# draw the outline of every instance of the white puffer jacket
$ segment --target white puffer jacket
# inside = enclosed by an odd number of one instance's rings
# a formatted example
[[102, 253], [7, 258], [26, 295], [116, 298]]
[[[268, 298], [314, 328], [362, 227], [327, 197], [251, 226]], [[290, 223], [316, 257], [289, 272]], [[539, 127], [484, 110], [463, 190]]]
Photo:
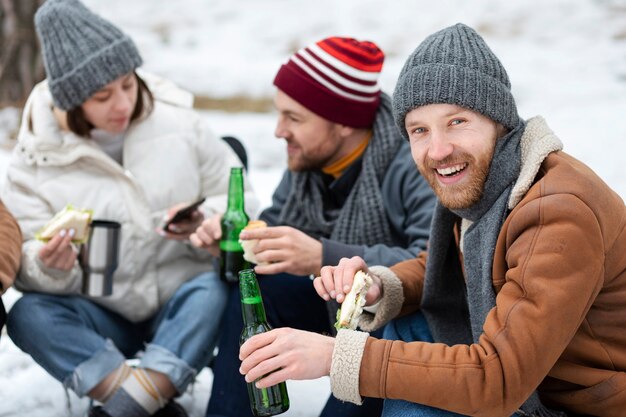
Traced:
[[[192, 202], [203, 196], [208, 198], [201, 208], [206, 216], [225, 211], [230, 167], [242, 164], [228, 145], [208, 131], [201, 119], [190, 107], [192, 95], [176, 88], [170, 83], [143, 75], [155, 97], [154, 110], [147, 118], [133, 123], [127, 131], [124, 141], [122, 166], [105, 154], [95, 142], [60, 129], [52, 110], [52, 99], [45, 81], [35, 87], [26, 104], [18, 140], [8, 170], [8, 176], [2, 198], [21, 226], [24, 237], [22, 265], [15, 287], [23, 291], [37, 291], [59, 294], [79, 294], [81, 289], [82, 273], [77, 263], [70, 272], [46, 268], [37, 257], [43, 242], [34, 239], [34, 234], [59, 211], [69, 203], [77, 207], [93, 209], [94, 218], [118, 221], [122, 224], [119, 266], [115, 273], [113, 295], [92, 300], [133, 321], [141, 321], [154, 314], [181, 284], [200, 273], [212, 269], [212, 261], [207, 252], [180, 242], [166, 240], [155, 232], [169, 207], [182, 202]], [[255, 214], [258, 204], [246, 180], [246, 210]]]

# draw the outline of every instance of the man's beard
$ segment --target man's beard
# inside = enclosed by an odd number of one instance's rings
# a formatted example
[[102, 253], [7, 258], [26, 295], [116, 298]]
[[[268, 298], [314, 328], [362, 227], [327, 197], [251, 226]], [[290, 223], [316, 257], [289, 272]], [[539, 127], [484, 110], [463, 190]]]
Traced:
[[308, 150], [307, 154], [305, 154], [302, 148], [299, 148], [297, 153], [292, 156], [288, 155], [287, 161], [288, 169], [295, 172], [299, 172], [319, 170], [327, 166], [337, 151], [337, 147], [333, 143], [338, 143], [341, 139], [334, 134], [330, 146], [328, 143], [322, 144], [317, 148]]
[[322, 162], [312, 159], [307, 158], [303, 158], [299, 155], [296, 157], [288, 157], [287, 163], [289, 171], [299, 172], [310, 171], [314, 170], [321, 169], [323, 166]]
[[[484, 185], [489, 172], [490, 165], [493, 154], [493, 148], [489, 155], [478, 160], [469, 154], [465, 153], [437, 162], [427, 158], [425, 162], [426, 168], [420, 167], [422, 174], [429, 183], [442, 205], [447, 208], [452, 210], [469, 208], [480, 200], [484, 191]], [[438, 179], [438, 174], [434, 171], [434, 167], [444, 165], [452, 165], [464, 162], [469, 163], [465, 169], [473, 169], [473, 172], [464, 180], [462, 184], [448, 185], [441, 184]]]

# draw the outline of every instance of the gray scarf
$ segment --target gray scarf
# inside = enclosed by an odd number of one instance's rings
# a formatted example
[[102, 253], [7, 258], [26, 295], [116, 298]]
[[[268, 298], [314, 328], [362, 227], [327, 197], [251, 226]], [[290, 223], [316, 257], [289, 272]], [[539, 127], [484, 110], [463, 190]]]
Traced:
[[[520, 143], [526, 124], [521, 119], [516, 128], [504, 137], [498, 139], [481, 199], [470, 208], [450, 211], [438, 203], [432, 221], [428, 259], [421, 308], [428, 322], [435, 341], [450, 345], [478, 343], [487, 315], [496, 305], [492, 276], [493, 257], [498, 236], [504, 222], [509, 213], [507, 203], [513, 187], [519, 175], [521, 166]], [[535, 391], [517, 412], [523, 415], [543, 417], [565, 416], [544, 407]], [[453, 227], [462, 218], [473, 222], [466, 232], [463, 241], [464, 265], [466, 273], [466, 285], [464, 281], [458, 253], [454, 242]]]
[[403, 141], [395, 126], [391, 112], [390, 97], [382, 92], [380, 104], [373, 127], [372, 139], [363, 155], [361, 173], [342, 208], [334, 210], [325, 210], [323, 206], [323, 195], [326, 189], [321, 172], [317, 170], [294, 173], [290, 192], [281, 212], [279, 222], [296, 228], [316, 238], [324, 237], [348, 244], [370, 245], [379, 244], [391, 244], [393, 241], [380, 189], [387, 168]]

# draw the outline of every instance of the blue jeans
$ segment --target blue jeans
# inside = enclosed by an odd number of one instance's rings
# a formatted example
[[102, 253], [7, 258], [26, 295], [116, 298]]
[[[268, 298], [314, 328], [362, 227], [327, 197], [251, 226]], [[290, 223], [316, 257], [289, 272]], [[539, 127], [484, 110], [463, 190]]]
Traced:
[[66, 296], [38, 293], [25, 293], [14, 305], [9, 313], [7, 325], [8, 332], [15, 344], [28, 354], [51, 375], [80, 396], [86, 395], [106, 376], [139, 351], [145, 349], [138, 366], [163, 373], [168, 376], [178, 393], [182, 393], [200, 370], [207, 365], [212, 358], [217, 341], [219, 325], [226, 302], [228, 289], [212, 271], [200, 275], [184, 283], [153, 317], [138, 323], [131, 322], [117, 314], [80, 296]]
[[[407, 342], [416, 341], [433, 342], [432, 336], [425, 318], [419, 311], [410, 315], [391, 321], [384, 329], [383, 338], [390, 340], [401, 340]], [[396, 400], [386, 399], [384, 403], [382, 417], [461, 417], [464, 415], [444, 410], [402, 400]], [[515, 413], [513, 417], [518, 416]]]
[[[214, 375], [212, 390], [207, 410], [206, 417], [253, 417], [250, 407], [245, 379], [239, 372], [239, 339], [243, 325], [239, 289], [233, 285], [224, 316], [217, 355], [212, 368]], [[315, 292], [312, 281], [307, 277], [284, 274], [267, 276], [258, 275], [259, 283], [269, 324], [273, 327], [291, 327], [319, 333], [330, 333], [331, 329], [325, 302]], [[321, 417], [379, 417], [382, 409], [382, 399], [366, 398], [362, 407], [349, 403], [341, 402], [331, 395], [321, 413]]]

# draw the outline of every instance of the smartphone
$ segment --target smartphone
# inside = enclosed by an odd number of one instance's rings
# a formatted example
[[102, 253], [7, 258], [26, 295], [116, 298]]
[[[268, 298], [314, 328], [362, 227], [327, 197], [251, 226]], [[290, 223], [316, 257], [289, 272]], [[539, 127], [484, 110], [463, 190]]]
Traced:
[[205, 200], [205, 198], [201, 198], [201, 199], [193, 203], [178, 210], [173, 217], [169, 219], [163, 227], [163, 231], [169, 232], [169, 227], [171, 224], [180, 222], [186, 220], [190, 219], [192, 214]]

